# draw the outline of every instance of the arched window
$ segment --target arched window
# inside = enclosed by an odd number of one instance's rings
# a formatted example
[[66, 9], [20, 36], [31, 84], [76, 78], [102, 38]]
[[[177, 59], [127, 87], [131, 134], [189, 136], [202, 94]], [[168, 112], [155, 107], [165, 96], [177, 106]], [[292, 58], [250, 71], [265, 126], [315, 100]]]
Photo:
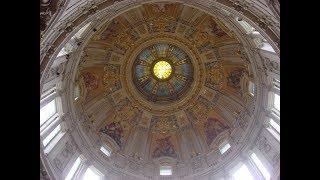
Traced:
[[62, 137], [64, 133], [63, 129], [64, 125], [61, 119], [61, 113], [62, 115], [61, 108], [61, 101], [59, 96], [57, 96], [56, 90], [55, 88], [49, 91], [44, 93], [40, 102], [40, 135], [43, 147], [44, 147], [44, 153], [48, 153]]
[[82, 159], [81, 159], [80, 155], [75, 161], [72, 166], [65, 178], [65, 180], [71, 180], [74, 176], [79, 168], [81, 164]]
[[74, 89], [74, 100], [77, 100], [80, 96], [80, 89], [79, 85], [76, 85]]
[[88, 168], [87, 169], [84, 174], [82, 178], [82, 180], [101, 180], [103, 176], [94, 166], [92, 166]]
[[278, 140], [276, 141], [280, 141], [280, 126], [274, 119], [270, 118], [268, 120], [269, 125], [267, 129], [273, 136], [274, 137]]
[[254, 180], [254, 179], [248, 168], [245, 164], [242, 164], [233, 174], [233, 176], [232, 174], [234, 180]]
[[101, 146], [100, 151], [104, 154], [109, 157], [110, 155], [111, 157], [111, 149], [105, 145], [106, 146]]
[[223, 154], [230, 149], [231, 145], [227, 142], [229, 141], [224, 141], [220, 144], [219, 149], [221, 154]]
[[265, 179], [266, 180], [270, 180], [271, 175], [270, 174], [267, 169], [255, 153], [252, 153], [250, 156], [250, 157], [254, 163], [255, 165], [258, 169], [262, 175]]
[[238, 17], [236, 19], [238, 23], [242, 26], [246, 33], [249, 34], [253, 32], [254, 31], [256, 30], [248, 23], [244, 20]]
[[40, 111], [40, 126], [42, 125], [55, 115], [57, 112], [56, 104], [56, 100], [54, 99], [52, 100], [41, 108]]
[[236, 19], [237, 21], [242, 27], [245, 30], [246, 34], [250, 35], [253, 39], [255, 43], [257, 48], [267, 51], [271, 52], [275, 52], [273, 48], [261, 34], [257, 31], [248, 23], [244, 20], [238, 17]]
[[88, 23], [80, 29], [79, 30], [75, 35], [71, 37], [71, 38], [65, 45], [58, 54], [57, 57], [63, 56], [70, 53], [74, 50], [74, 44], [76, 44], [77, 40], [79, 40], [90, 25], [92, 23], [90, 22]]
[[249, 88], [248, 86], [249, 90], [249, 92], [253, 97], [255, 93], [255, 84], [253, 82], [249, 81]]
[[269, 94], [268, 103], [268, 107], [269, 105], [270, 110], [278, 116], [280, 116], [280, 95], [276, 92], [274, 92], [270, 91]]
[[160, 166], [160, 175], [163, 176], [167, 176], [172, 175], [172, 167], [170, 166]]

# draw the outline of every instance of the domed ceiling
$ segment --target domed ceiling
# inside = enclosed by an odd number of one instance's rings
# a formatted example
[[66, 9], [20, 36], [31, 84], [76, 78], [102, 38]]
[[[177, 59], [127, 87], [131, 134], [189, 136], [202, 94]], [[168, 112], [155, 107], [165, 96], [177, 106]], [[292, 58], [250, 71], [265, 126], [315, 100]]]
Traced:
[[120, 155], [127, 158], [135, 158], [142, 166], [147, 165], [151, 166], [164, 159], [168, 162], [175, 162], [175, 164], [184, 164], [189, 162], [191, 158], [212, 153], [217, 153], [219, 144], [226, 139], [233, 142], [239, 142], [244, 136], [249, 123], [251, 112], [247, 108], [253, 104], [254, 100], [247, 95], [248, 81], [253, 78], [248, 65], [248, 59], [241, 44], [237, 39], [232, 31], [216, 18], [200, 10], [177, 3], [166, 3], [164, 4], [145, 4], [121, 14], [106, 24], [94, 34], [85, 47], [83, 55], [80, 61], [76, 81], [80, 85], [82, 97], [75, 104], [78, 111], [83, 112], [87, 118], [83, 124], [83, 128], [94, 138], [108, 145], [112, 150], [114, 155]]

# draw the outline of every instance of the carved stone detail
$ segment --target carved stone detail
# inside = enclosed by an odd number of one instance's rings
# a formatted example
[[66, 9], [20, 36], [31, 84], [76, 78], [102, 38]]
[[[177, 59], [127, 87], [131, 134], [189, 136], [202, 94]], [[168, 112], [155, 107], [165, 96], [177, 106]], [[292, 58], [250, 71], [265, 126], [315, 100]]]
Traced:
[[66, 142], [64, 147], [53, 160], [53, 163], [56, 168], [57, 168], [59, 172], [62, 172], [70, 159], [75, 152], [76, 150], [74, 146], [71, 142]]

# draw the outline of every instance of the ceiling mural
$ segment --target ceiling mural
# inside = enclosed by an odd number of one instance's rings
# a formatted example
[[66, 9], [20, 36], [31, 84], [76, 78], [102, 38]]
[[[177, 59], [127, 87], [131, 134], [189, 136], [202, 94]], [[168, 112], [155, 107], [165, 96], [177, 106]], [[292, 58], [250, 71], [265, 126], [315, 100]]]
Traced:
[[80, 71], [79, 76], [79, 80], [83, 86], [82, 90], [85, 92], [81, 94], [84, 94], [85, 96], [83, 99], [84, 103], [87, 103], [95, 99], [95, 97], [99, 95], [103, 90], [104, 89], [103, 80], [103, 67], [96, 66], [93, 66], [89, 67]]
[[240, 83], [241, 77], [243, 76], [244, 70], [245, 69], [239, 68], [232, 70], [228, 75], [228, 86], [229, 86], [235, 89], [239, 89], [241, 88]]
[[123, 143], [124, 140], [122, 139], [124, 138], [123, 131], [123, 127], [120, 122], [111, 122], [111, 123], [106, 125], [105, 127], [101, 128], [100, 132], [105, 134], [111, 137], [116, 143], [119, 147], [122, 147]]
[[105, 135], [109, 136], [118, 146], [121, 150], [125, 144], [127, 138], [128, 138], [130, 130], [132, 127], [133, 119], [136, 114], [132, 111], [129, 109], [131, 108], [125, 105], [125, 100], [116, 105], [116, 109], [118, 109], [119, 110], [112, 109], [110, 114], [107, 114], [110, 116], [105, 117], [105, 121], [102, 125], [98, 131], [102, 137]]
[[[239, 54], [240, 45], [233, 32], [217, 19], [199, 10], [176, 3], [163, 3], [161, 4], [145, 4], [121, 14], [108, 22], [96, 32], [84, 47], [85, 55], [80, 59], [78, 76], [84, 83], [84, 96], [80, 106], [85, 113], [97, 111], [106, 111], [103, 115], [95, 115], [90, 120], [98, 126], [91, 133], [99, 136], [101, 141], [107, 144], [111, 142], [117, 146], [118, 153], [125, 157], [129, 157], [133, 154], [145, 163], [155, 163], [157, 159], [165, 157], [177, 160], [181, 163], [187, 162], [193, 157], [211, 152], [216, 140], [225, 132], [231, 132], [236, 130], [235, 121], [236, 116], [226, 116], [225, 112], [233, 111], [240, 112], [245, 109], [243, 81], [248, 80], [250, 76], [247, 57]], [[225, 102], [231, 102], [234, 106], [225, 107]], [[237, 97], [236, 101], [225, 97]], [[144, 142], [140, 148], [138, 142]], [[98, 99], [105, 103], [98, 104]], [[191, 148], [190, 152], [184, 148]]]
[[203, 127], [205, 130], [206, 141], [209, 147], [213, 141], [218, 135], [228, 129], [230, 128], [226, 125], [222, 123], [222, 121], [216, 118], [209, 117], [203, 124]]
[[183, 51], [179, 48], [173, 45], [169, 44], [159, 44], [159, 43], [148, 47], [141, 52], [137, 57], [134, 63], [133, 75], [134, 77], [133, 79], [136, 86], [143, 95], [150, 101], [157, 103], [164, 103], [174, 101], [182, 96], [184, 93], [190, 86], [193, 80], [193, 66], [188, 55]]
[[177, 154], [174, 147], [172, 142], [171, 141], [171, 136], [169, 136], [162, 138], [158, 138], [155, 140], [156, 144], [154, 150], [152, 152], [152, 158], [157, 158], [165, 156], [173, 158], [177, 158]]
[[103, 83], [107, 92], [113, 92], [118, 90], [121, 89], [121, 83], [119, 79], [120, 67], [119, 65], [109, 64], [107, 64], [104, 68]]
[[95, 73], [89, 72], [85, 72], [83, 73], [82, 74], [83, 80], [88, 91], [91, 91], [97, 89], [99, 85], [98, 84], [98, 79], [97, 75], [93, 74]]

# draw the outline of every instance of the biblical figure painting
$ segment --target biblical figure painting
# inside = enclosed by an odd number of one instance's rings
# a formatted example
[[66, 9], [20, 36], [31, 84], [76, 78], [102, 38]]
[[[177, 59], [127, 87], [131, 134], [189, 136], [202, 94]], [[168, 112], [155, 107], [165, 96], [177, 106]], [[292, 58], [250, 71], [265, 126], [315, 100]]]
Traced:
[[98, 87], [98, 80], [97, 78], [93, 73], [89, 72], [84, 72], [86, 73], [82, 73], [82, 76], [86, 87], [89, 91], [92, 90], [97, 89]]
[[232, 71], [231, 71], [228, 77], [228, 85], [236, 89], [240, 89], [241, 87], [240, 82], [242, 77], [244, 73], [244, 69], [238, 68], [240, 69], [236, 69]]
[[222, 29], [215, 21], [211, 20], [209, 23], [208, 28], [209, 28], [211, 33], [219, 37], [221, 37], [227, 34], [222, 30]]
[[113, 122], [107, 125], [99, 131], [101, 132], [108, 135], [109, 136], [120, 146], [118, 147], [122, 147], [122, 143], [123, 133], [124, 132], [123, 128], [120, 123], [121, 122]]
[[170, 136], [160, 139], [157, 139], [156, 142], [157, 144], [155, 149], [152, 154], [152, 157], [155, 158], [161, 157], [164, 156], [168, 156], [174, 158], [178, 157], [177, 156], [176, 151], [175, 153], [174, 147], [170, 139], [172, 137]]
[[216, 118], [212, 118], [210, 116], [204, 124], [205, 133], [206, 139], [207, 144], [210, 146], [210, 145], [217, 136], [222, 132], [229, 128], [227, 125], [225, 125], [220, 121]]
[[118, 21], [114, 20], [113, 20], [108, 27], [101, 35], [101, 39], [104, 40], [115, 38], [118, 34], [117, 29], [121, 28], [120, 25], [120, 23]]

